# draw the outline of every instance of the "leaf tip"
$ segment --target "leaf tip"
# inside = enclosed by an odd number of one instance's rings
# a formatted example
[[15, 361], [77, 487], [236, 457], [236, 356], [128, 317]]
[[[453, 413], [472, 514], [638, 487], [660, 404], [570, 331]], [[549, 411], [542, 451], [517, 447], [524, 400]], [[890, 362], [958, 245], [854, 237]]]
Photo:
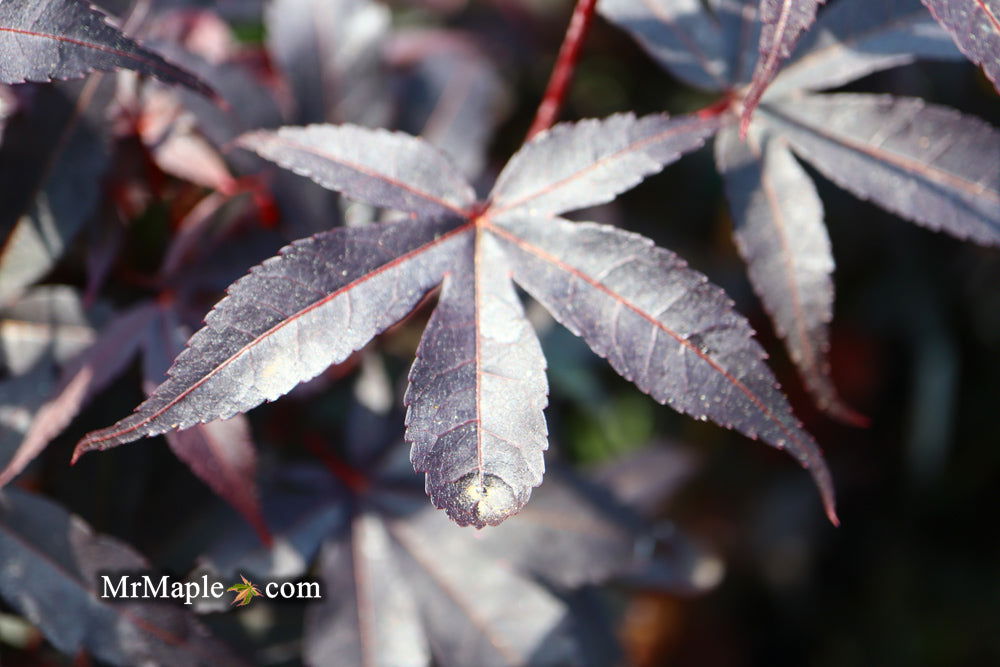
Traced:
[[827, 413], [835, 419], [849, 426], [860, 428], [868, 428], [871, 424], [871, 418], [842, 403], [839, 402], [826, 408]]
[[841, 524], [835, 508], [832, 502], [826, 508], [826, 514], [829, 520], [834, 527], [839, 528]]
[[465, 526], [473, 525], [479, 529], [488, 525], [496, 526], [520, 511], [526, 500], [520, 498], [509, 484], [496, 475], [473, 472], [447, 484], [440, 488], [440, 505], [457, 524]]
[[78, 461], [89, 449], [86, 445], [86, 440], [81, 440], [77, 445], [74, 450], [70, 461], [70, 465], [75, 465]]

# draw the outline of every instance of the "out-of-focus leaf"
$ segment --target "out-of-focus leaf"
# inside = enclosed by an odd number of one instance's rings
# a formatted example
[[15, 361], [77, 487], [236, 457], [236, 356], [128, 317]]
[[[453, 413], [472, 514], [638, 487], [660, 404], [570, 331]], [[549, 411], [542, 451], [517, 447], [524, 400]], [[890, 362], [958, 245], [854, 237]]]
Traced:
[[0, 85], [0, 144], [2, 144], [3, 136], [6, 122], [8, 117], [14, 113], [16, 106], [16, 101], [13, 94], [11, 93], [10, 88], [4, 85]]
[[815, 26], [800, 41], [792, 57], [766, 90], [765, 98], [772, 98], [798, 90], [819, 90], [837, 87], [877, 71], [907, 64], [917, 59], [953, 60], [961, 57], [946, 33], [937, 26], [919, 0], [842, 0], [833, 4], [821, 14]]
[[161, 264], [160, 275], [168, 279], [175, 277], [192, 255], [203, 249], [206, 242], [207, 229], [216, 219], [228, 199], [224, 194], [212, 192], [197, 203], [179, 223]]
[[832, 318], [834, 291], [832, 279], [834, 264], [829, 238], [823, 220], [822, 204], [811, 180], [780, 138], [766, 141], [752, 131], [746, 142], [741, 141], [733, 127], [722, 129], [716, 143], [716, 163], [724, 178], [734, 220], [734, 236], [740, 253], [747, 264], [750, 280], [772, 318], [777, 332], [785, 341], [789, 354], [820, 408], [847, 421], [858, 421], [850, 409], [841, 402], [832, 381], [828, 360], [829, 340], [828, 325]]
[[645, 567], [643, 555], [637, 553], [637, 543], [644, 530], [637, 516], [627, 510], [604, 488], [580, 478], [566, 469], [556, 466], [549, 470], [546, 483], [535, 492], [532, 502], [519, 513], [517, 519], [485, 531], [477, 538], [486, 553], [501, 561], [510, 562], [551, 584], [571, 588], [626, 576]]
[[155, 90], [145, 96], [140, 127], [141, 139], [148, 147], [157, 166], [166, 173], [195, 184], [221, 192], [230, 192], [235, 188], [234, 180], [222, 157], [211, 143], [195, 129], [193, 116], [183, 113], [172, 91]]
[[400, 111], [399, 128], [420, 135], [449, 155], [467, 178], [474, 179], [481, 174], [493, 131], [507, 111], [507, 92], [492, 63], [476, 48], [471, 36], [452, 32], [412, 30], [395, 34], [386, 47], [390, 64], [403, 71], [401, 97], [407, 101]]
[[46, 356], [57, 362], [63, 362], [80, 352], [94, 341], [95, 332], [85, 312], [77, 291], [67, 286], [44, 286], [30, 290], [8, 308], [0, 309], [0, 374], [21, 375], [37, 365]]
[[840, 94], [804, 97], [767, 108], [767, 124], [787, 138], [794, 150], [837, 184], [864, 199], [871, 200], [897, 214], [929, 228], [985, 244], [1000, 245], [1000, 133], [988, 123], [950, 109], [928, 104], [918, 99], [865, 95]]
[[268, 7], [266, 14], [267, 40], [270, 53], [289, 81], [298, 108], [295, 123], [348, 122], [371, 126], [383, 125], [388, 117], [386, 86], [380, 71], [381, 45], [389, 28], [390, 16], [388, 7], [370, 0], [274, 0]]
[[[348, 430], [354, 440], [343, 448], [348, 457], [328, 465], [339, 479], [304, 466], [277, 472], [279, 483], [268, 485], [263, 498], [277, 537], [274, 548], [266, 550], [248, 536], [246, 526], [232, 526], [242, 537], [224, 534], [208, 563], [226, 572], [246, 569], [276, 576], [297, 576], [304, 570], [320, 538], [327, 537], [317, 564], [327, 596], [307, 613], [306, 658], [312, 665], [335, 653], [344, 664], [363, 664], [385, 658], [388, 664], [461, 664], [503, 661], [533, 664], [582, 664], [575, 609], [568, 609], [564, 596], [580, 584], [624, 577], [660, 586], [673, 576], [673, 590], [695, 590], [687, 557], [674, 562], [673, 551], [654, 551], [649, 526], [595, 484], [584, 481], [569, 469], [559, 467], [520, 516], [497, 527], [474, 532], [456, 526], [428, 506], [402, 447], [387, 447], [383, 439], [399, 431], [364, 430], [357, 411]], [[392, 618], [399, 625], [391, 638], [380, 641]], [[273, 569], [283, 562], [296, 565], [280, 575]], [[517, 604], [517, 615], [500, 611], [511, 604]], [[532, 627], [529, 635], [521, 635], [524, 626]]]
[[44, 448], [47, 444], [67, 426], [84, 405], [119, 375], [137, 351], [144, 331], [157, 314], [153, 305], [141, 305], [121, 315], [103, 330], [95, 343], [66, 367], [59, 382], [44, 405], [40, 408], [15, 455], [0, 474], [0, 487], [18, 475]]
[[547, 429], [544, 414], [548, 391], [542, 350], [505, 270], [505, 259], [495, 239], [485, 235], [476, 239], [476, 248], [465, 257], [466, 264], [457, 273], [474, 277], [446, 277], [437, 305], [424, 333], [410, 376], [405, 402], [408, 408], [406, 438], [413, 446], [411, 457], [416, 471], [427, 473], [426, 489], [435, 505], [446, 510], [459, 525], [494, 526], [521, 509], [544, 474], [543, 452], [547, 447]]
[[264, 127], [275, 127], [281, 124], [281, 113], [269, 88], [246, 68], [236, 63], [230, 62], [212, 63], [172, 42], [156, 41], [157, 47], [171, 58], [209, 83], [226, 103], [224, 108], [184, 89], [170, 91], [178, 97], [184, 108], [191, 112], [197, 119], [197, 128], [219, 149], [243, 132]]
[[38, 627], [58, 650], [71, 655], [85, 650], [102, 661], [120, 665], [150, 664], [231, 665], [243, 664], [228, 648], [210, 636], [206, 628], [189, 612], [169, 603], [159, 603], [109, 600], [102, 598], [102, 574], [149, 569], [143, 557], [118, 540], [95, 533], [81, 520], [47, 500], [13, 489], [7, 489], [0, 496], [0, 591], [6, 602]]
[[568, 610], [552, 593], [509, 569], [497, 566], [466, 532], [449, 523], [440, 513], [423, 511], [407, 522], [397, 521], [389, 523], [389, 533], [397, 544], [403, 575], [414, 593], [423, 614], [436, 660], [443, 665], [579, 664], [581, 658], [568, 633], [552, 635], [551, 631], [560, 626]]
[[760, 0], [759, 11], [759, 18], [762, 24], [759, 45], [760, 56], [749, 88], [743, 100], [743, 109], [741, 119], [741, 134], [745, 135], [749, 126], [750, 120], [767, 87], [777, 74], [781, 63], [790, 56], [801, 33], [813, 23], [817, 10], [826, 0]]
[[158, 55], [142, 47], [107, 22], [107, 16], [80, 0], [5, 0], [0, 6], [0, 82], [17, 83], [28, 81], [45, 82], [55, 79], [80, 78], [96, 70], [108, 71], [126, 68], [172, 83], [186, 86], [208, 96], [213, 96], [212, 90], [195, 76], [169, 63]]
[[[526, 145], [504, 169], [490, 201], [475, 203], [471, 189], [452, 168], [441, 169], [444, 158], [420, 140], [351, 126], [313, 126], [247, 134], [239, 142], [360, 200], [414, 213], [400, 222], [334, 230], [295, 243], [233, 285], [171, 368], [169, 379], [131, 416], [80, 441], [75, 456], [198, 423], [224, 418], [274, 399], [340, 361], [409, 312], [429, 290], [444, 281], [446, 286], [420, 347], [407, 398], [414, 466], [426, 472], [429, 495], [461, 523], [498, 523], [522, 506], [543, 472], [539, 454], [545, 445], [543, 359], [509, 284], [511, 274], [628, 379], [660, 401], [787, 449], [813, 471], [831, 519], [836, 522], [830, 478], [814, 441], [798, 426], [745, 322], [716, 287], [644, 238], [593, 225], [575, 226], [550, 214], [608, 200], [698, 145], [718, 126], [715, 118], [654, 116], [638, 119], [625, 115], [553, 128]], [[617, 326], [626, 318], [622, 340]]]
[[980, 66], [1000, 93], [1000, 4], [995, 0], [922, 0], [934, 16], [950, 33], [959, 49], [971, 60]]
[[520, 149], [510, 160], [501, 173], [491, 194], [491, 215], [496, 218], [521, 214], [536, 215], [555, 214], [608, 202], [687, 152], [699, 147], [718, 127], [716, 119], [691, 116], [668, 118], [664, 113], [637, 118], [631, 114], [618, 114], [602, 120], [590, 120], [559, 125], [543, 133]]
[[707, 0], [719, 24], [717, 39], [721, 41], [728, 67], [728, 77], [729, 89], [745, 89], [753, 77], [759, 54], [759, 44], [763, 27], [758, 18], [759, 0]]
[[[238, 415], [229, 420], [200, 424], [186, 430], [166, 434], [168, 444], [177, 457], [183, 462], [218, 495], [229, 503], [246, 518], [266, 544], [271, 539], [261, 512], [257, 491], [257, 456], [251, 439], [249, 423], [244, 415]], [[186, 336], [172, 309], [162, 309], [160, 317], [148, 327], [143, 346], [144, 374], [144, 388], [148, 395], [166, 378], [170, 363], [182, 349]]]
[[712, 90], [720, 90], [728, 87], [729, 81], [724, 49], [725, 42], [719, 38], [719, 25], [707, 11], [702, 0], [600, 0], [598, 8], [602, 15], [633, 35], [640, 44], [669, 71], [682, 80], [697, 87]]
[[13, 377], [0, 381], [0, 466], [7, 467], [31, 426], [39, 409], [45, 402], [54, 384], [51, 370], [43, 364], [22, 375]]
[[337, 591], [336, 595], [328, 594], [322, 602], [313, 605], [307, 610], [304, 640], [304, 659], [308, 664], [319, 665], [328, 663], [331, 656], [336, 656], [338, 663], [346, 665], [378, 665], [420, 666], [430, 664], [430, 651], [411, 585], [392, 552], [393, 548], [385, 525], [378, 517], [365, 513], [353, 518], [348, 535], [331, 539], [323, 548], [318, 559], [318, 569], [327, 591]]
[[757, 0], [601, 0], [597, 8], [606, 18], [628, 32], [666, 69], [679, 79], [699, 88], [716, 91], [732, 90], [748, 82], [756, 59], [760, 28], [757, 18]]
[[83, 301], [88, 307], [95, 303], [105, 284], [117, 259], [123, 242], [125, 229], [128, 224], [120, 210], [106, 203], [102, 211], [98, 213], [95, 223], [87, 231], [86, 281], [83, 293]]
[[107, 102], [113, 90], [110, 82], [94, 77], [84, 83], [73, 83], [32, 88], [17, 114], [9, 119], [0, 156], [0, 233], [0, 304], [8, 302], [50, 270], [83, 224], [94, 212], [100, 195], [99, 184], [109, 160], [104, 115]]
[[766, 353], [752, 338], [752, 331], [745, 319], [733, 310], [731, 301], [701, 274], [688, 268], [683, 260], [643, 237], [603, 225], [526, 217], [522, 220], [508, 219], [497, 233], [509, 258], [514, 279], [561, 323], [584, 340], [626, 378], [658, 401], [699, 419], [707, 419], [787, 451], [809, 469], [819, 487], [828, 516], [836, 524], [832, 483], [820, 450], [810, 435], [801, 428], [764, 360]]
[[351, 516], [348, 492], [324, 470], [302, 465], [285, 467], [272, 474], [261, 486], [262, 510], [274, 539], [270, 545], [263, 543], [247, 524], [233, 524], [200, 560], [202, 566], [223, 576], [235, 576], [239, 571], [270, 578], [292, 578], [302, 576], [316, 556], [324, 539], [345, 531]]
[[698, 468], [698, 461], [693, 452], [671, 443], [654, 442], [642, 448], [610, 461], [591, 471], [588, 477], [609, 490], [623, 503], [643, 516], [651, 516], [673, 497]]

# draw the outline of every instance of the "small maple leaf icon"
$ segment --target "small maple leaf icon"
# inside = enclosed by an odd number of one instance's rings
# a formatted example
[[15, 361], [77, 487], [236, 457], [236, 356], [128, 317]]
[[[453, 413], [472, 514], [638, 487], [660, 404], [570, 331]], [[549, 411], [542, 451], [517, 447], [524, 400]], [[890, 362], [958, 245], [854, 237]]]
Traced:
[[244, 606], [249, 605], [253, 598], [261, 595], [261, 591], [241, 574], [242, 583], [236, 584], [227, 589], [227, 591], [233, 591], [237, 593], [231, 604], [239, 606]]

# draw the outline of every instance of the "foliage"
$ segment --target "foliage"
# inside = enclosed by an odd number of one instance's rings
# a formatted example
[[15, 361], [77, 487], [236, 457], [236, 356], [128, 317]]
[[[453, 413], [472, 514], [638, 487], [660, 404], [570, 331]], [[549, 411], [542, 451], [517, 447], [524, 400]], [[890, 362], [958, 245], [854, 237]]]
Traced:
[[[589, 472], [544, 452], [569, 436], [565, 414], [591, 411], [608, 380], [570, 341], [553, 346], [557, 322], [643, 392], [678, 411], [785, 450], [812, 474], [830, 521], [838, 524], [831, 476], [818, 444], [794, 414], [747, 319], [706, 275], [648, 237], [583, 217], [636, 227], [626, 193], [711, 140], [747, 273], [816, 406], [855, 426], [868, 421], [839, 397], [830, 363], [834, 259], [814, 170], [844, 190], [922, 226], [979, 244], [1000, 246], [1000, 131], [982, 119], [914, 97], [827, 90], [918, 60], [972, 60], [998, 86], [1000, 24], [995, 3], [964, 0], [599, 0], [597, 12], [630, 34], [671, 76], [717, 98], [700, 110], [679, 115], [627, 113], [554, 125], [595, 8], [581, 0], [529, 136], [510, 156], [498, 154], [534, 103], [510, 91], [515, 59], [468, 10], [390, 8], [370, 0], [244, 2], [0, 0], [0, 161], [0, 486], [0, 597], [59, 650], [118, 665], [304, 661], [310, 664], [606, 664], [620, 655], [604, 603], [610, 581], [630, 590], [696, 593], [717, 583], [718, 562], [681, 533], [664, 531], [654, 516], [678, 484], [656, 446]], [[98, 534], [50, 498], [77, 508], [60, 481], [100, 465], [93, 456], [53, 477], [51, 452], [117, 411], [140, 392], [146, 397], [133, 414], [81, 438], [72, 458], [161, 434], [180, 461], [244, 519], [216, 518], [173, 559], [148, 561], [118, 538]], [[274, 657], [242, 626], [165, 603], [107, 601], [99, 593], [101, 573], [145, 570], [172, 567], [234, 580], [238, 620], [271, 606], [252, 582], [317, 577], [325, 590], [288, 633], [302, 650]], [[530, 10], [507, 2], [519, 40]], [[236, 40], [234, 26], [246, 29], [264, 39]], [[181, 534], [199, 523], [180, 515]]]

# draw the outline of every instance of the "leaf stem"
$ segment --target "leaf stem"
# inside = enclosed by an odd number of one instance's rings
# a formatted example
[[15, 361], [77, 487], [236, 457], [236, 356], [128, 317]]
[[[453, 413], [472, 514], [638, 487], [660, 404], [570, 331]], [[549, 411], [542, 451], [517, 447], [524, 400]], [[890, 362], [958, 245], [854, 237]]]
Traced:
[[369, 485], [369, 480], [365, 474], [344, 461], [330, 450], [320, 438], [311, 435], [306, 437], [305, 444], [308, 450], [321, 461], [330, 472], [351, 491], [358, 494], [364, 493]]
[[583, 42], [593, 18], [597, 0], [577, 0], [571, 19], [541, 103], [526, 137], [526, 141], [552, 126], [558, 117], [578, 62]]

